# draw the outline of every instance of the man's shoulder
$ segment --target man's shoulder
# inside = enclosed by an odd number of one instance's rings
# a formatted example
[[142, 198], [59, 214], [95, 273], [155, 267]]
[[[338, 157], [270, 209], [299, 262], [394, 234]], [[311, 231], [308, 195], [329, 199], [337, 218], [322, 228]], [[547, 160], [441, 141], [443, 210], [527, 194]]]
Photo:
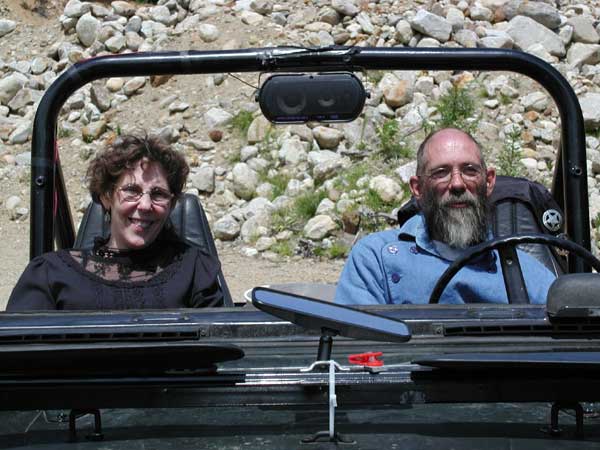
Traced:
[[356, 246], [369, 248], [380, 247], [380, 246], [405, 240], [403, 237], [410, 237], [414, 238], [416, 236], [417, 228], [422, 222], [422, 219], [420, 215], [416, 215], [411, 218], [399, 228], [391, 229], [372, 233], [362, 238], [356, 245]]

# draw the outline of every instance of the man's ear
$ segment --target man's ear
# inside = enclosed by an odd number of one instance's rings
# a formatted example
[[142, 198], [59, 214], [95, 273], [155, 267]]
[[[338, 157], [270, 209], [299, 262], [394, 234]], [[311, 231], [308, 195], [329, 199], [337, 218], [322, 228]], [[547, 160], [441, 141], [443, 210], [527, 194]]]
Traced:
[[422, 193], [421, 187], [420, 180], [418, 176], [412, 176], [409, 181], [409, 185], [412, 195], [418, 200], [420, 200]]
[[495, 185], [496, 177], [496, 172], [495, 168], [488, 168], [486, 171], [486, 193], [488, 198], [492, 193]]

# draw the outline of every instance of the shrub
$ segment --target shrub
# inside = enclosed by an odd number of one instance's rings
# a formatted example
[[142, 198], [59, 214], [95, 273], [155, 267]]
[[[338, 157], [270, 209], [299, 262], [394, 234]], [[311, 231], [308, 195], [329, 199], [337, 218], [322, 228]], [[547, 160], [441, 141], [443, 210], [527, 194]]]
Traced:
[[248, 111], [242, 110], [237, 113], [233, 118], [231, 122], [231, 127], [236, 130], [244, 137], [246, 137], [249, 128], [253, 120], [253, 114]]
[[397, 121], [393, 119], [388, 119], [381, 127], [377, 127], [376, 131], [380, 142], [379, 152], [386, 161], [393, 159], [406, 158], [410, 157], [412, 153], [409, 148], [402, 144], [398, 135], [399, 133], [399, 125]]
[[294, 204], [294, 213], [298, 219], [303, 220], [308, 220], [314, 216], [320, 203], [326, 196], [325, 192], [321, 191], [312, 191], [300, 195], [295, 199]]
[[498, 157], [498, 168], [500, 174], [510, 176], [518, 176], [522, 175], [522, 166], [519, 160], [522, 158], [521, 141], [521, 133], [519, 127], [513, 126], [510, 131], [506, 135], [504, 145]]
[[478, 118], [475, 118], [475, 103], [470, 93], [465, 87], [453, 86], [451, 90], [446, 94], [440, 97], [436, 105], [440, 118], [434, 122], [436, 128], [438, 129], [451, 127], [461, 129], [471, 133], [474, 132], [478, 124]]

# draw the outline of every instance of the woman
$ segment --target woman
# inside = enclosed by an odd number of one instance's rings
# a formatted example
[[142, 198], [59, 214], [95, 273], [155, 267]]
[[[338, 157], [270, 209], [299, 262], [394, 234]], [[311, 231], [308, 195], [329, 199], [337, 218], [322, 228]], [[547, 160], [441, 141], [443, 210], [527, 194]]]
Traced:
[[184, 157], [167, 146], [158, 137], [121, 136], [106, 150], [94, 158], [87, 171], [90, 193], [102, 203], [106, 220], [110, 220], [110, 236], [106, 238], [97, 237], [92, 250], [61, 250], [45, 254], [33, 259], [22, 274], [9, 299], [7, 311], [80, 309], [89, 310], [198, 307], [223, 305], [223, 296], [217, 280], [220, 265], [217, 259], [181, 241], [170, 228], [169, 215], [184, 186], [189, 169]]

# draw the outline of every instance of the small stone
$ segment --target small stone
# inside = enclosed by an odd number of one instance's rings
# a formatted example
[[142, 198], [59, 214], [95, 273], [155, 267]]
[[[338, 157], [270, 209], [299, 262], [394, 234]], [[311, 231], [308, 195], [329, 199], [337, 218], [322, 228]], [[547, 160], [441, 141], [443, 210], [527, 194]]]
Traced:
[[226, 125], [230, 123], [233, 118], [233, 115], [226, 111], [220, 108], [210, 108], [204, 115], [204, 120], [210, 130], [211, 129], [221, 127]]
[[379, 175], [370, 180], [369, 184], [369, 188], [375, 190], [381, 199], [385, 202], [390, 203], [398, 201], [402, 198], [403, 192], [399, 184], [390, 178], [384, 175]]
[[262, 115], [255, 117], [248, 129], [247, 136], [247, 140], [248, 144], [255, 144], [264, 141], [267, 135], [274, 126], [263, 116]]
[[32, 126], [31, 122], [27, 121], [27, 122], [17, 126], [14, 130], [9, 136], [8, 142], [11, 144], [22, 144], [28, 141], [31, 135], [32, 130]]
[[304, 236], [310, 239], [315, 240], [321, 240], [329, 235], [335, 231], [338, 227], [335, 221], [328, 215], [317, 215], [309, 220], [305, 226], [303, 230]]
[[215, 129], [211, 129], [208, 134], [210, 139], [214, 142], [218, 142], [222, 140], [223, 136], [223, 132], [221, 130]]
[[241, 229], [239, 222], [235, 220], [232, 216], [226, 215], [220, 219], [215, 222], [212, 227], [212, 230], [216, 239], [219, 239], [225, 241], [230, 241], [234, 240], [239, 236]]
[[232, 170], [234, 192], [237, 196], [246, 200], [250, 200], [252, 197], [258, 184], [258, 174], [244, 163], [237, 163]]
[[5, 209], [9, 211], [15, 210], [15, 209], [21, 205], [22, 201], [20, 197], [14, 195], [9, 197], [8, 198], [5, 202]]
[[125, 1], [118, 0], [111, 2], [111, 6], [116, 14], [121, 16], [128, 17], [134, 16], [136, 9], [133, 5]]
[[319, 144], [319, 147], [325, 149], [336, 149], [343, 137], [343, 133], [336, 129], [328, 127], [322, 126], [318, 126], [313, 129], [313, 135]]
[[93, 82], [90, 90], [90, 94], [92, 102], [97, 106], [99, 110], [103, 112], [108, 110], [111, 106], [111, 99], [110, 94], [105, 84], [100, 81], [98, 82]]
[[134, 94], [145, 86], [146, 82], [146, 78], [139, 76], [131, 79], [124, 84], [123, 89], [123, 93], [129, 97]]
[[360, 11], [354, 2], [350, 0], [332, 0], [331, 7], [337, 12], [343, 16], [347, 16], [352, 17], [356, 16]]
[[593, 21], [591, 17], [578, 15], [570, 18], [567, 22], [573, 29], [572, 37], [573, 41], [589, 44], [597, 44], [600, 40], [598, 33], [594, 27]]
[[20, 153], [15, 156], [15, 162], [17, 166], [30, 166], [31, 164], [31, 152], [22, 152], [24, 153]]
[[193, 187], [197, 189], [201, 192], [212, 193], [215, 189], [215, 172], [213, 166], [206, 166], [195, 170], [193, 174], [190, 177], [190, 181]]
[[100, 26], [100, 21], [93, 16], [89, 12], [80, 18], [77, 23], [76, 28], [77, 36], [79, 40], [83, 46], [87, 47], [91, 46], [96, 39]]
[[263, 17], [262, 15], [252, 11], [251, 11], [246, 10], [241, 13], [240, 17], [242, 22], [250, 26], [255, 26], [262, 22], [263, 21]]
[[106, 40], [104, 44], [109, 51], [113, 53], [118, 53], [125, 48], [126, 44], [126, 39], [122, 34], [118, 34]]
[[216, 146], [210, 141], [204, 141], [193, 139], [188, 141], [188, 144], [193, 148], [198, 151], [207, 151], [212, 149]]
[[4, 19], [0, 19], [0, 38], [10, 33], [16, 29], [16, 22], [15, 22], [11, 20]]
[[190, 106], [189, 104], [185, 102], [175, 101], [176, 102], [172, 102], [169, 106], [168, 109], [170, 113], [176, 113], [186, 111]]
[[429, 12], [423, 9], [420, 9], [410, 22], [413, 29], [427, 36], [429, 36], [441, 42], [445, 42], [449, 40], [452, 29], [452, 25], [445, 19]]
[[266, 236], [262, 236], [256, 241], [255, 246], [256, 250], [260, 251], [258, 252], [263, 252], [267, 250], [273, 246], [276, 242], [276, 238]]
[[105, 120], [99, 120], [101, 121], [92, 122], [82, 128], [82, 137], [85, 142], [91, 142], [99, 138], [106, 130], [107, 124]]
[[106, 81], [106, 85], [107, 89], [111, 92], [116, 92], [120, 91], [125, 83], [125, 82], [122, 78], [118, 78], [114, 77], [116, 78], [110, 78]]
[[259, 14], [266, 15], [270, 14], [273, 10], [273, 6], [270, 0], [252, 0], [250, 4], [250, 8], [254, 11]]
[[209, 24], [201, 24], [198, 28], [198, 32], [200, 37], [203, 41], [208, 43], [216, 41], [219, 37], [219, 31], [217, 27], [213, 25]]

